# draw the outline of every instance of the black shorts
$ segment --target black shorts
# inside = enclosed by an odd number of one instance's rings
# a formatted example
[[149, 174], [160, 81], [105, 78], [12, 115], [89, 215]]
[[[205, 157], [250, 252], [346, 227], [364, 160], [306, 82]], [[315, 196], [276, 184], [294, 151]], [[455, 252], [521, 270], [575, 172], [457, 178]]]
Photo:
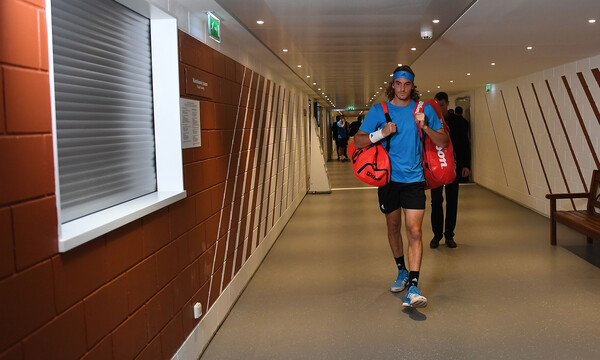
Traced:
[[336, 139], [336, 146], [339, 147], [346, 147], [348, 143], [348, 139], [346, 138], [340, 138]]
[[426, 182], [406, 183], [401, 183], [392, 181], [384, 186], [378, 188], [378, 193], [380, 209], [382, 213], [387, 214], [392, 212], [400, 208], [409, 209], [424, 210], [426, 202], [425, 188]]

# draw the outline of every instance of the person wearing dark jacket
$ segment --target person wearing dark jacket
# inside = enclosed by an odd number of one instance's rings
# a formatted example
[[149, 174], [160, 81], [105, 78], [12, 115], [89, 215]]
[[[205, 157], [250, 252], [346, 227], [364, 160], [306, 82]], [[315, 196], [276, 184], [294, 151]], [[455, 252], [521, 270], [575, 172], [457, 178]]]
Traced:
[[[448, 112], [448, 95], [444, 92], [440, 92], [435, 95], [435, 99], [442, 111], [444, 119], [450, 130], [450, 136], [456, 160], [456, 165], [457, 175], [454, 182], [431, 190], [431, 200], [432, 210], [431, 217], [432, 229], [434, 236], [430, 243], [430, 248], [437, 248], [443, 236], [445, 239], [445, 244], [450, 248], [456, 248], [457, 245], [454, 239], [455, 233], [454, 234], [457, 218], [459, 182], [470, 174], [470, 163], [471, 155], [470, 144], [468, 136], [468, 125], [466, 121], [463, 117]], [[444, 202], [443, 194], [444, 188], [446, 197], [446, 216], [444, 220], [443, 200]]]
[[359, 115], [356, 121], [352, 122], [349, 126], [349, 136], [353, 137], [357, 132], [362, 124], [363, 115]]

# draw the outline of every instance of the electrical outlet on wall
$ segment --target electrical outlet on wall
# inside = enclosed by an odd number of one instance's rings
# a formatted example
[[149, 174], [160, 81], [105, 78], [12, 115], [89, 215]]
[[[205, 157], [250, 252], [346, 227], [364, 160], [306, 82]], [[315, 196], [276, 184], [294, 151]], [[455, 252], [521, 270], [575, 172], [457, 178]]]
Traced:
[[202, 304], [199, 302], [194, 305], [194, 318], [197, 319], [202, 315]]

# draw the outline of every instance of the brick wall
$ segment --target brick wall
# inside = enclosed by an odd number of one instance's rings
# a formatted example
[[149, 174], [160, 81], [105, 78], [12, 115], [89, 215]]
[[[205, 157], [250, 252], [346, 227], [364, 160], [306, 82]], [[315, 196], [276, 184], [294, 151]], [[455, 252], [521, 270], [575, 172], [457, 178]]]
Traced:
[[[200, 320], [193, 319], [193, 303], [201, 302], [205, 314], [295, 198], [306, 192], [304, 124], [301, 120], [302, 97], [258, 74], [183, 33], [179, 32], [181, 87], [181, 96], [201, 102], [202, 146], [183, 150], [184, 180], [187, 198], [65, 253], [57, 253], [58, 240], [47, 47], [44, 1], [2, 0], [0, 4], [0, 359], [170, 359]], [[209, 98], [186, 94], [185, 74], [187, 70], [204, 72], [215, 86]]]

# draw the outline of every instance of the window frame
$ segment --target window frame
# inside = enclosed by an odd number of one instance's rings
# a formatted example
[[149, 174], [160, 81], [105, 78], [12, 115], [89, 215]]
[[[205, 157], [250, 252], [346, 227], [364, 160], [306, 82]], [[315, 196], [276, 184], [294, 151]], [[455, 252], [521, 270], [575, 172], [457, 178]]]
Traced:
[[52, 121], [55, 179], [55, 186], [58, 220], [58, 252], [65, 252], [182, 199], [187, 196], [183, 184], [183, 168], [180, 125], [178, 44], [177, 21], [174, 17], [147, 1], [131, 0], [113, 0], [150, 19], [153, 75], [154, 115], [157, 191], [149, 194], [83, 217], [65, 223], [61, 222], [60, 205], [60, 196], [55, 105], [51, 11], [52, 1], [46, 0], [46, 17], [48, 36], [49, 76], [52, 113]]

